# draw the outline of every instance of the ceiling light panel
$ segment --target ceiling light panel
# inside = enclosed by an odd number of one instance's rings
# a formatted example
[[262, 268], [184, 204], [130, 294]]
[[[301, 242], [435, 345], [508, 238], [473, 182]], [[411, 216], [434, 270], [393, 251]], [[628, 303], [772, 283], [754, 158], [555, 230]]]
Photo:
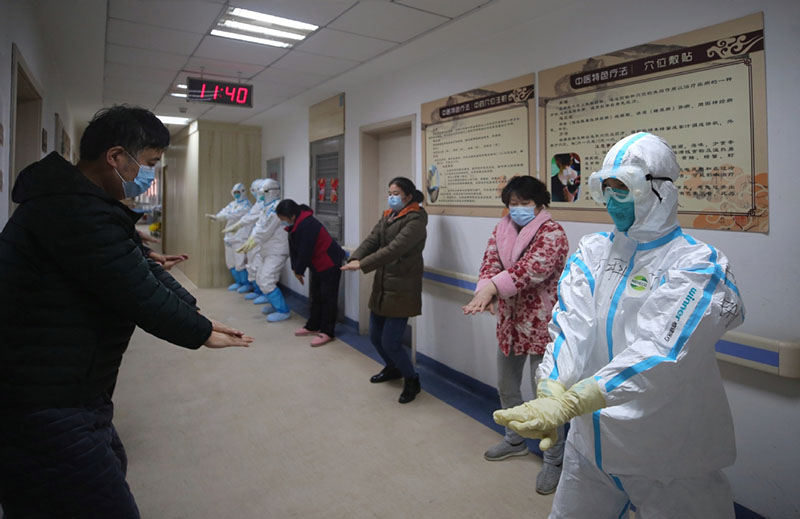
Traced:
[[221, 17], [209, 34], [213, 35], [282, 48], [288, 48], [300, 41], [319, 28], [318, 26], [311, 24], [236, 7], [229, 7]]

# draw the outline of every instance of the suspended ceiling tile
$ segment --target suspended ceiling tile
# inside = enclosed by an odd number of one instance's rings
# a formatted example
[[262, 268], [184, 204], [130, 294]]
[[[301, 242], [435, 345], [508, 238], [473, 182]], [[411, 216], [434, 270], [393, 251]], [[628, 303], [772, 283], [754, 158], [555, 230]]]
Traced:
[[164, 81], [146, 81], [117, 77], [106, 78], [104, 82], [104, 91], [111, 91], [120, 89], [129, 92], [136, 92], [158, 94], [163, 94], [170, 86], [170, 80]]
[[287, 53], [288, 50], [254, 43], [228, 39], [221, 37], [209, 35], [205, 37], [195, 53], [195, 56], [263, 65], [268, 65]]
[[239, 0], [235, 0], [231, 3], [236, 6], [264, 13], [322, 26], [326, 25], [350, 7], [356, 4], [356, 0]]
[[192, 53], [202, 39], [203, 35], [184, 31], [179, 31], [130, 22], [111, 18], [108, 23], [107, 36], [107, 43], [140, 48], [188, 56]]
[[423, 10], [429, 12], [452, 18], [459, 16], [483, 4], [488, 3], [488, 0], [393, 0], [395, 3]]
[[158, 115], [166, 115], [179, 117], [198, 118], [212, 106], [207, 103], [187, 102], [186, 100], [167, 96], [157, 105], [154, 111]]
[[449, 20], [448, 18], [392, 3], [384, 2], [371, 1], [360, 3], [330, 24], [329, 28], [341, 30], [375, 38], [388, 40], [400, 43], [404, 42]]
[[116, 104], [129, 104], [149, 108], [154, 106], [158, 103], [162, 96], [162, 94], [157, 94], [137, 92], [133, 92], [120, 88], [111, 89], [105, 88], [103, 96], [104, 100], [113, 99]]
[[222, 10], [221, 5], [199, 0], [109, 0], [109, 17], [134, 22], [202, 34], [207, 33], [211, 25], [215, 23]]
[[200, 77], [201, 73], [204, 75], [209, 74], [224, 77], [228, 80], [240, 80], [245, 81], [264, 70], [264, 66], [230, 61], [217, 60], [207, 58], [191, 57], [183, 70], [194, 77]]
[[361, 61], [365, 61], [394, 47], [395, 43], [387, 41], [330, 29], [322, 29], [300, 44], [299, 49], [303, 51], [326, 56]]
[[318, 85], [328, 80], [331, 77], [319, 74], [280, 70], [273, 67], [270, 67], [253, 79], [254, 83], [262, 82], [275, 83], [283, 85], [287, 85], [298, 86], [308, 88]]
[[157, 83], [168, 84], [172, 81], [178, 70], [167, 70], [143, 66], [106, 62], [104, 74], [106, 81], [110, 79], [124, 79], [133, 82]]
[[130, 47], [126, 47], [117, 45], [106, 45], [106, 61], [125, 65], [144, 66], [160, 69], [176, 71], [183, 67], [187, 60], [186, 56]]
[[274, 64], [269, 68], [275, 68], [281, 70], [309, 73], [328, 76], [335, 76], [360, 64], [359, 62], [351, 60], [346, 60], [302, 52], [303, 51], [296, 50], [289, 53]]
[[263, 80], [257, 81], [254, 78], [253, 82], [254, 88], [254, 94], [257, 98], [263, 95], [274, 97], [287, 98], [292, 97], [308, 89], [304, 86], [278, 83]]

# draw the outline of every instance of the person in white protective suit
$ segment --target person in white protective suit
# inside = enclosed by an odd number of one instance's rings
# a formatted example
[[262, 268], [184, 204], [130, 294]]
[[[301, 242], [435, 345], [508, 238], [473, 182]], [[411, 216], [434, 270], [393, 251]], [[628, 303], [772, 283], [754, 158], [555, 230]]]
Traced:
[[[213, 220], [225, 222], [236, 221], [248, 211], [252, 205], [250, 201], [247, 197], [244, 184], [240, 183], [236, 183], [231, 190], [231, 194], [234, 199], [216, 214], [206, 214], [207, 217]], [[225, 257], [226, 265], [234, 279], [234, 283], [227, 288], [232, 291], [237, 290], [246, 282], [246, 272], [243, 270], [237, 270], [237, 264], [243, 264], [245, 259], [243, 254], [236, 253], [230, 242], [231, 234], [226, 234], [224, 239], [225, 249]]]
[[[259, 194], [259, 188], [261, 184], [265, 179], [260, 178], [251, 182], [250, 191], [256, 201], [238, 220], [234, 220], [223, 230], [223, 234], [231, 233], [229, 240], [234, 251], [240, 248], [248, 238], [252, 229], [259, 217], [263, 212], [267, 204], [263, 196]], [[243, 272], [242, 276], [243, 280], [241, 285], [237, 292], [242, 294], [254, 291], [252, 280], [246, 270], [246, 255], [241, 253], [237, 253], [237, 262], [236, 269]]]
[[248, 239], [237, 251], [247, 253], [247, 269], [251, 279], [255, 280], [255, 289], [259, 296], [252, 301], [256, 304], [271, 303], [264, 309], [270, 323], [290, 319], [290, 311], [278, 286], [281, 271], [289, 255], [289, 247], [288, 236], [275, 212], [276, 207], [280, 201], [280, 184], [272, 179], [266, 179], [259, 188], [259, 193], [268, 204], [256, 222]]
[[545, 450], [555, 438], [555, 428], [571, 420], [562, 473], [550, 519], [616, 519], [627, 516], [632, 503], [639, 519], [718, 519], [735, 517], [729, 484], [720, 469], [733, 464], [736, 455], [732, 418], [715, 357], [715, 344], [724, 332], [740, 324], [744, 317], [743, 305], [726, 257], [720, 251], [684, 233], [677, 223], [677, 187], [679, 168], [672, 150], [663, 139], [648, 133], [636, 133], [617, 142], [606, 155], [602, 169], [592, 174], [588, 183], [592, 198], [605, 204], [616, 226], [615, 232], [585, 235], [564, 269], [559, 284], [559, 301], [553, 310], [550, 326], [551, 340], [536, 374], [538, 398], [516, 407], [495, 412], [495, 421], [531, 438], [542, 438], [540, 445]]

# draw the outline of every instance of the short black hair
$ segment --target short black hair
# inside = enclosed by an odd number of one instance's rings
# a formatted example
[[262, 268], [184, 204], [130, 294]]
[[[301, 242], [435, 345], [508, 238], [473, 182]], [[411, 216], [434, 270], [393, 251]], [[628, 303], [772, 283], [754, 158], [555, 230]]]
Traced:
[[168, 147], [170, 142], [170, 135], [168, 130], [160, 120], [150, 111], [142, 108], [125, 105], [116, 105], [109, 108], [104, 108], [96, 113], [83, 133], [80, 142], [80, 159], [90, 161], [98, 158], [111, 147], [121, 146], [135, 157], [141, 151], [148, 148], [159, 149], [164, 149]]
[[562, 153], [564, 154], [557, 154], [554, 156], [554, 160], [555, 160], [557, 164], [561, 164], [565, 166], [570, 166], [572, 163], [572, 158], [571, 154], [567, 153]]
[[405, 177], [395, 177], [389, 182], [388, 186], [395, 185], [407, 196], [412, 194], [412, 201], [418, 203], [424, 201], [424, 196], [421, 191], [417, 190], [415, 184], [409, 179]]
[[533, 177], [529, 176], [516, 176], [511, 178], [502, 191], [501, 195], [501, 199], [505, 206], [508, 207], [511, 195], [515, 193], [519, 199], [526, 200], [533, 200], [536, 205], [542, 207], [548, 207], [551, 199], [548, 191], [544, 183]]

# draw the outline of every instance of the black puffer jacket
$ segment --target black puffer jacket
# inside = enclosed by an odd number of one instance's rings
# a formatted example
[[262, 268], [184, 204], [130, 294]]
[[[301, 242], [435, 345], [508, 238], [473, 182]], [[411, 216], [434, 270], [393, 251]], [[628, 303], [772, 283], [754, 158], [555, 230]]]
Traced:
[[0, 408], [79, 406], [113, 390], [124, 351], [136, 325], [159, 338], [189, 348], [198, 348], [209, 338], [212, 327], [210, 321], [198, 313], [192, 297], [170, 276], [153, 261], [144, 258], [135, 225], [138, 216], [87, 179], [79, 170], [55, 153], [23, 170], [14, 185], [12, 200], [19, 205], [0, 235]]

